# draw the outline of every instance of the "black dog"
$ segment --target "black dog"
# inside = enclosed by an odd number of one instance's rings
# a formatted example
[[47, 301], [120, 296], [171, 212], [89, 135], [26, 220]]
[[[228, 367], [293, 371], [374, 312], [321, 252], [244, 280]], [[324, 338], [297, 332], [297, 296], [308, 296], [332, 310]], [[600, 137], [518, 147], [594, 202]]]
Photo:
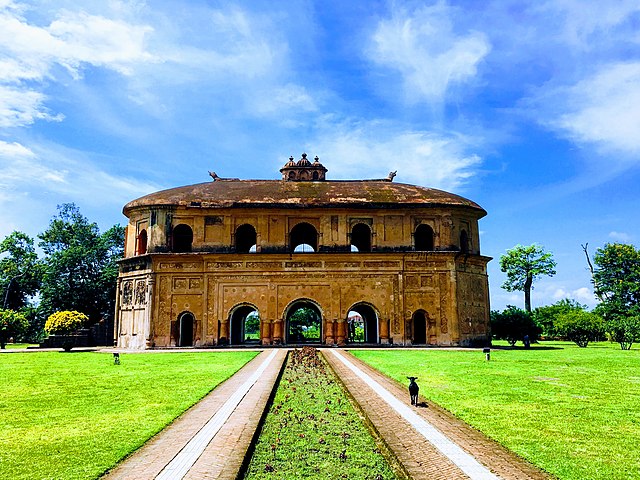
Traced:
[[418, 377], [407, 377], [410, 381], [409, 388], [408, 386], [412, 405], [417, 405], [418, 403], [418, 399], [419, 387], [415, 381]]

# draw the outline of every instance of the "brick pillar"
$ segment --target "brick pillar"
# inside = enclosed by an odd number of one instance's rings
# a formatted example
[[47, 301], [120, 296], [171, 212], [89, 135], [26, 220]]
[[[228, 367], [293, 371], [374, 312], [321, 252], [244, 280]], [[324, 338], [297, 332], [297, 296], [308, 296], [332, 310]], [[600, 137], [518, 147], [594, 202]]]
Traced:
[[345, 339], [346, 335], [346, 321], [343, 319], [339, 319], [337, 323], [336, 343], [341, 346], [344, 346], [346, 343]]

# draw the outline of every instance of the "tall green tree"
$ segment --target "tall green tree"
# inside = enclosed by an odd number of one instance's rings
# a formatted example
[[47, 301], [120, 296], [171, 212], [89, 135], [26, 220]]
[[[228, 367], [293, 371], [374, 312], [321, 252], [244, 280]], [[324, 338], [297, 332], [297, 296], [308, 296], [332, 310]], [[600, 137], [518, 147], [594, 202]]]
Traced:
[[29, 303], [30, 298], [36, 294], [40, 286], [42, 275], [42, 265], [35, 250], [34, 239], [22, 232], [14, 231], [0, 242], [0, 287], [2, 294], [0, 301], [3, 308], [18, 311], [26, 307]]
[[533, 282], [542, 275], [551, 276], [555, 275], [555, 271], [556, 263], [551, 252], [546, 252], [543, 246], [537, 244], [533, 244], [528, 246], [517, 245], [511, 249], [507, 250], [505, 254], [500, 257], [500, 263], [501, 271], [507, 274], [507, 280], [503, 283], [502, 287], [508, 291], [523, 291], [525, 296], [525, 310], [531, 313], [531, 291], [533, 287]]
[[596, 250], [593, 263], [591, 263], [587, 250], [587, 245], [583, 246], [592, 274], [595, 294], [600, 303], [595, 310], [605, 318], [608, 331], [614, 340], [620, 343], [622, 349], [628, 349], [633, 342], [640, 341], [640, 250], [629, 244], [612, 243]]
[[5, 349], [6, 342], [9, 338], [18, 336], [28, 328], [28, 321], [22, 313], [14, 311], [10, 309], [0, 309], [0, 348]]
[[64, 310], [76, 310], [86, 314], [91, 322], [112, 317], [115, 304], [115, 292], [118, 269], [116, 261], [123, 256], [124, 228], [117, 225], [101, 234], [96, 223], [90, 223], [74, 203], [58, 205], [58, 213], [52, 219], [47, 230], [39, 235], [41, 247], [45, 254], [45, 270], [40, 295], [40, 308], [42, 316], [48, 316], [57, 311]]

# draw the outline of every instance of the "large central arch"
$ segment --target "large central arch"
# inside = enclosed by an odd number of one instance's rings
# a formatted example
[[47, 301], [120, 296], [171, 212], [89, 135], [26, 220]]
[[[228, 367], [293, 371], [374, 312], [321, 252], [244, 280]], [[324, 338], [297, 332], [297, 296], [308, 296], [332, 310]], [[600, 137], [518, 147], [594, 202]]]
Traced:
[[258, 309], [254, 306], [250, 304], [244, 304], [233, 309], [230, 315], [230, 343], [233, 345], [259, 343], [260, 339], [260, 319]]
[[[363, 302], [354, 304], [349, 310], [347, 317], [348, 327], [347, 338], [349, 343], [358, 343], [377, 344], [379, 339], [378, 322], [378, 316], [375, 309], [370, 305]], [[363, 331], [359, 331], [361, 327]]]
[[296, 344], [309, 343], [318, 344], [322, 342], [322, 315], [320, 309], [314, 302], [305, 299], [301, 299], [290, 304], [286, 311], [285, 334], [285, 342], [288, 344]]

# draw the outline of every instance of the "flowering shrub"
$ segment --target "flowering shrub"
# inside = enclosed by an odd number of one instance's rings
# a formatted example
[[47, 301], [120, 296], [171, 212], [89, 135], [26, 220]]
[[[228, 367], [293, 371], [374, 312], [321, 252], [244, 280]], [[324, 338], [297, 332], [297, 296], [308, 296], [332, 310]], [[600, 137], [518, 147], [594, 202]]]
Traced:
[[51, 334], [56, 334], [67, 335], [72, 333], [83, 326], [88, 321], [88, 317], [83, 313], [76, 311], [60, 311], [49, 316], [45, 324], [45, 331]]

